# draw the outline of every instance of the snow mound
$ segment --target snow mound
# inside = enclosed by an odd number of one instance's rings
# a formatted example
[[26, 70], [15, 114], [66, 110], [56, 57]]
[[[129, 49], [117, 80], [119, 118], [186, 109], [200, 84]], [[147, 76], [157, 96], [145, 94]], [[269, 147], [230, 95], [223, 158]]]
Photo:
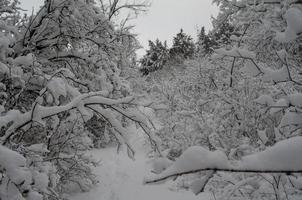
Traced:
[[276, 83], [281, 82], [291, 81], [290, 76], [290, 75], [288, 70], [286, 66], [283, 66], [282, 68], [275, 70], [268, 68], [262, 68], [262, 70], [264, 74], [262, 78], [263, 81]]
[[153, 167], [152, 171], [157, 174], [161, 173], [163, 171], [169, 167], [171, 165], [172, 165], [173, 162], [167, 158], [163, 157], [159, 158], [157, 158], [152, 161], [152, 169]]
[[256, 76], [260, 74], [261, 72], [254, 63], [250, 60], [248, 60], [245, 64], [243, 68], [239, 71], [241, 71], [247, 75], [252, 76]]
[[289, 9], [288, 9], [284, 16], [285, 20], [286, 18], [287, 25], [286, 30], [283, 32], [278, 32], [276, 35], [276, 40], [280, 42], [284, 42], [285, 43], [294, 41], [294, 40], [299, 36], [297, 35], [302, 33], [302, 12], [300, 9], [293, 7]]
[[279, 127], [283, 127], [292, 125], [295, 126], [300, 126], [302, 121], [302, 114], [300, 113], [295, 112], [287, 111], [284, 115], [279, 125]]
[[299, 107], [301, 108], [302, 106], [302, 94], [300, 93], [295, 93], [297, 94], [292, 94], [288, 96], [289, 98], [290, 104], [294, 106]]
[[274, 101], [272, 97], [268, 95], [262, 95], [260, 96], [256, 99], [253, 101], [255, 102], [262, 105], [268, 106], [272, 106], [274, 103]]
[[49, 153], [49, 150], [48, 150], [46, 145], [44, 143], [40, 143], [38, 144], [34, 144], [26, 148], [28, 149], [28, 150], [39, 153]]
[[281, 98], [283, 99], [279, 99], [273, 106], [270, 111], [271, 114], [274, 114], [282, 110], [287, 108], [289, 105], [289, 101], [287, 99]]
[[228, 159], [224, 152], [218, 150], [216, 151], [210, 151], [200, 146], [192, 146], [187, 149], [172, 165], [160, 174], [155, 176], [147, 177], [144, 181], [145, 183], [150, 182], [152, 182], [152, 180], [162, 179], [166, 179], [166, 177], [173, 176], [175, 175], [193, 171], [203, 169], [227, 168], [231, 167], [230, 166]]
[[1, 172], [4, 169], [9, 177], [11, 181], [12, 181], [16, 184], [21, 184], [27, 185], [31, 183], [31, 176], [30, 172], [25, 169], [26, 161], [26, 160], [23, 156], [18, 153], [7, 148], [1, 145], [0, 146], [0, 168]]
[[59, 100], [60, 96], [66, 97], [67, 96], [66, 85], [63, 79], [54, 77], [56, 78], [51, 79], [48, 83], [46, 87], [51, 93], [52, 94], [55, 101], [57, 105], [60, 103]]
[[212, 152], [200, 146], [192, 146], [185, 151], [175, 163], [174, 165], [176, 169], [178, 172], [182, 172], [194, 170], [202, 168], [207, 168], [228, 167], [228, 160], [225, 154], [221, 151], [214, 151]]
[[26, 56], [22, 56], [16, 57], [13, 61], [13, 62], [16, 66], [21, 65], [28, 67], [29, 66], [33, 65], [34, 59], [34, 55], [31, 53], [27, 54]]
[[[145, 178], [144, 183], [154, 183], [166, 180], [166, 179], [177, 176], [187, 174], [203, 171], [212, 172], [217, 170], [220, 171], [247, 172], [260, 172], [282, 173], [290, 171], [302, 171], [302, 158], [300, 155], [302, 151], [302, 136], [299, 136], [281, 141], [261, 152], [242, 157], [241, 161], [230, 163], [225, 154], [220, 151], [211, 152], [199, 146], [194, 146], [185, 151], [179, 159], [170, 167], [161, 174]], [[198, 192], [198, 187], [202, 185], [204, 179], [192, 183], [192, 189], [194, 192]], [[211, 173], [208, 173], [207, 177], [211, 177]]]
[[302, 136], [297, 136], [299, 137], [295, 137], [281, 141], [277, 143], [273, 146], [261, 152], [251, 155], [243, 157], [242, 161], [239, 167], [243, 169], [264, 170], [289, 170], [287, 171], [302, 170], [302, 157], [300, 156], [302, 151]]

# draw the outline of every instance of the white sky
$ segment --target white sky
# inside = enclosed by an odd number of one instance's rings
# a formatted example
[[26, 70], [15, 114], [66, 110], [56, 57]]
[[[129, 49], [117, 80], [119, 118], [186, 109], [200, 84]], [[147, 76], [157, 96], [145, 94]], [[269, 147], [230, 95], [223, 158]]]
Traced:
[[208, 31], [211, 27], [211, 15], [216, 16], [218, 12], [218, 8], [214, 5], [211, 4], [212, 0], [153, 0], [152, 5], [147, 14], [140, 16], [137, 20], [135, 31], [138, 35], [141, 43], [144, 47], [148, 47], [148, 40], [154, 40], [158, 38], [162, 41], [167, 40], [168, 45], [171, 45], [174, 36], [183, 28], [184, 32], [190, 34], [194, 39], [197, 33], [197, 29], [201, 27], [201, 26], [205, 26]]
[[[212, 0], [152, 0], [152, 4], [147, 13], [142, 15], [137, 19], [132, 21], [131, 24], [136, 24], [134, 32], [138, 34], [139, 40], [144, 48], [148, 48], [148, 40], [154, 40], [157, 38], [162, 41], [167, 40], [169, 46], [171, 44], [172, 40], [175, 35], [183, 28], [185, 33], [187, 33], [195, 38], [197, 33], [197, 29], [201, 27], [201, 26], [205, 26], [208, 31], [211, 27], [211, 16], [216, 16], [218, 11], [217, 7], [211, 4]], [[43, 0], [20, 0], [22, 4], [22, 7], [30, 11], [31, 11], [34, 6], [36, 12], [40, 5], [45, 1]], [[144, 50], [140, 50], [137, 54], [142, 55], [144, 52]]]

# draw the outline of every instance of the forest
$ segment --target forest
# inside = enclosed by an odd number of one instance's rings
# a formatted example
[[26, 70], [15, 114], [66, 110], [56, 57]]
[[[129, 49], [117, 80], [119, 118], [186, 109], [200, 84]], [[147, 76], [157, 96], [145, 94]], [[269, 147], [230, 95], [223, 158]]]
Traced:
[[136, 51], [142, 47], [135, 33], [135, 26], [128, 22], [146, 12], [152, 4], [148, 1], [100, 0], [46, 0], [36, 12], [26, 13], [18, 0], [0, 0], [0, 200], [147, 200], [152, 199], [179, 200], [302, 200], [302, 0], [211, 0], [219, 9], [218, 15], [212, 18], [212, 29], [207, 31], [203, 25], [193, 37], [181, 28], [171, 40], [173, 45], [168, 46], [167, 41], [151, 40], [145, 54], [140, 58]]

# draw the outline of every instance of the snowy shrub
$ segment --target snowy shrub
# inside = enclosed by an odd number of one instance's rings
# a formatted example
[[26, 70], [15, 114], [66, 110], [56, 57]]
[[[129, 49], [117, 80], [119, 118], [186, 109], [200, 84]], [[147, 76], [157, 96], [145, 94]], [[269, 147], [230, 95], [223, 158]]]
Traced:
[[[145, 183], [151, 183], [194, 173], [195, 175], [186, 180], [194, 193], [207, 192], [213, 193], [213, 199], [298, 199], [302, 196], [298, 185], [293, 184], [292, 180], [299, 180], [302, 166], [299, 159], [301, 128], [301, 72], [300, 68], [301, 64], [301, 1], [261, 1], [237, 0], [233, 1], [213, 0], [220, 6], [220, 12], [217, 18], [213, 20], [214, 30], [226, 23], [230, 23], [234, 32], [229, 36], [230, 42], [220, 41], [211, 58], [197, 59], [189, 67], [185, 67], [185, 72], [168, 71], [174, 76], [169, 79], [163, 76], [162, 84], [159, 96], [165, 99], [168, 110], [162, 117], [164, 126], [159, 134], [167, 143], [166, 148], [174, 145], [184, 150], [183, 154], [168, 168], [160, 174], [147, 179]], [[165, 90], [165, 85], [169, 85], [169, 89]]]
[[[2, 0], [0, 12], [0, 81], [0, 99], [1, 107], [0, 125], [1, 129], [0, 168], [1, 177], [0, 188], [0, 199], [6, 200], [17, 199], [37, 200], [48, 199], [63, 199], [65, 193], [73, 191], [88, 191], [97, 181], [90, 167], [98, 164], [85, 153], [99, 140], [109, 141], [113, 136], [119, 144], [127, 147], [129, 156], [133, 157], [135, 152], [128, 140], [127, 122], [134, 121], [142, 127], [156, 150], [157, 149], [150, 123], [137, 109], [139, 102], [131, 90], [128, 83], [124, 78], [127, 70], [131, 64], [131, 58], [135, 56], [133, 52], [137, 47], [137, 41], [126, 26], [118, 27], [113, 20], [122, 5], [117, 1], [113, 4], [108, 4], [98, 7], [94, 1], [74, 0], [47, 0], [37, 13], [30, 17], [21, 17], [18, 1], [10, 1]], [[136, 13], [145, 9], [144, 3], [128, 7]], [[96, 120], [101, 124], [97, 127], [92, 127], [91, 124]]]

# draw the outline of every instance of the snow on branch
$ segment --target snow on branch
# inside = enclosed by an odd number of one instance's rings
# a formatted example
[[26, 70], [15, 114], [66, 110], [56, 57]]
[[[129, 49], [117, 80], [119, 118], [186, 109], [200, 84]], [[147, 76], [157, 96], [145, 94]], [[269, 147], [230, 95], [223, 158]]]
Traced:
[[300, 155], [302, 151], [302, 136], [297, 136], [277, 143], [273, 146], [261, 152], [243, 157], [242, 160], [236, 162], [228, 160], [225, 154], [220, 151], [216, 151], [212, 152], [199, 146], [193, 146], [186, 150], [179, 159], [175, 161], [172, 165], [160, 174], [147, 177], [144, 181], [145, 184], [157, 183], [167, 179], [189, 174], [206, 171], [210, 171], [219, 172], [219, 171], [240, 173], [283, 173], [287, 174], [296, 173], [302, 173], [302, 158]]
[[275, 39], [280, 42], [286, 43], [295, 41], [299, 36], [302, 32], [302, 12], [300, 9], [293, 7], [288, 9], [284, 16], [285, 20], [286, 20], [287, 26], [284, 32], [277, 32], [276, 37]]
[[56, 115], [63, 112], [78, 108], [80, 112], [82, 108], [93, 105], [107, 105], [107, 106], [111, 105], [126, 104], [132, 102], [135, 98], [131, 96], [119, 99], [112, 99], [103, 97], [103, 92], [101, 91], [99, 92], [93, 92], [85, 94], [80, 95], [72, 100], [71, 102], [65, 105], [59, 106], [52, 106], [48, 107], [39, 105], [40, 106], [34, 106], [31, 111], [25, 113], [21, 113], [18, 111], [13, 111], [15, 110], [10, 111], [0, 118], [0, 127], [7, 126], [11, 121], [12, 123], [7, 130], [5, 134], [1, 138], [1, 144], [5, 144], [14, 133], [18, 130], [24, 127], [30, 123], [38, 120], [39, 122], [46, 118]]
[[133, 111], [127, 111], [111, 105], [110, 108], [115, 111], [127, 118], [137, 123], [148, 137], [151, 145], [157, 153], [158, 152], [161, 156], [161, 152], [158, 146], [156, 141], [154, 140], [155, 136], [154, 134], [146, 125], [150, 123], [151, 125], [152, 123], [150, 119], [149, 119], [141, 113]]
[[243, 48], [234, 47], [234, 48], [230, 50], [226, 50], [225, 48], [216, 49], [214, 53], [217, 53], [212, 56], [213, 59], [219, 59], [227, 56], [228, 57], [232, 57], [233, 59], [231, 74], [233, 73], [234, 63], [235, 63], [235, 59], [238, 58], [246, 59], [247, 61], [241, 71], [248, 75], [254, 76], [263, 75], [262, 80], [266, 82], [271, 82], [275, 84], [281, 83], [284, 82], [291, 82], [297, 85], [302, 85], [301, 83], [293, 79], [292, 75], [290, 71], [286, 56], [282, 58], [277, 54], [279, 58], [282, 62], [284, 65], [279, 69], [272, 69], [269, 67], [265, 67], [260, 65], [255, 62], [256, 55], [253, 52]]
[[[109, 12], [108, 14], [109, 20], [115, 15], [122, 9], [128, 9], [132, 11], [136, 14], [140, 12], [144, 12], [149, 5], [150, 4], [146, 1], [141, 2], [137, 3], [134, 1], [133, 3], [129, 3], [127, 2], [121, 5], [118, 4], [122, 1], [118, 0], [114, 0], [113, 2], [110, 2], [109, 8]], [[104, 4], [102, 2], [102, 4], [104, 8]]]
[[225, 48], [220, 48], [215, 50], [215, 53], [222, 56], [238, 57], [250, 59], [254, 59], [256, 57], [255, 53], [246, 49], [242, 48], [234, 47], [234, 48], [230, 50], [226, 50]]

